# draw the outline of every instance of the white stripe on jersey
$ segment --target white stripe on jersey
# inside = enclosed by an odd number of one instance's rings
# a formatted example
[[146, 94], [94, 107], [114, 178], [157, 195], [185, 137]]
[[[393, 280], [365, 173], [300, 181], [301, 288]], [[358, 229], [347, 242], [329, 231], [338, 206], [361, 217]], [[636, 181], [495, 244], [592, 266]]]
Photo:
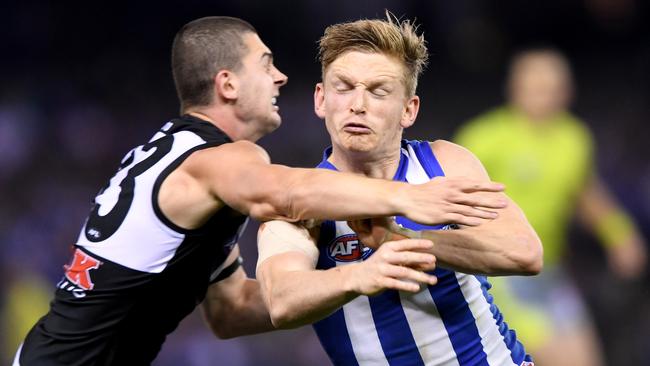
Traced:
[[[359, 364], [371, 366], [389, 366], [388, 362], [384, 355], [372, 315], [368, 296], [360, 296], [343, 306], [343, 311], [347, 329], [355, 356]], [[336, 231], [335, 238], [344, 235], [354, 233], [345, 222], [336, 222]], [[337, 262], [335, 266], [342, 266], [355, 262]]]
[[400, 292], [400, 300], [412, 334], [425, 365], [454, 366], [459, 366], [457, 358], [446, 329], [428, 288], [425, 286], [423, 290], [415, 294], [404, 292]]
[[[87, 248], [92, 253], [119, 264], [132, 269], [150, 273], [159, 273], [163, 271], [186, 236], [170, 228], [157, 217], [152, 205], [152, 196], [155, 183], [162, 172], [179, 157], [189, 150], [206, 142], [198, 135], [189, 131], [181, 131], [174, 134], [174, 140], [171, 150], [150, 168], [143, 173], [135, 177], [134, 198], [129, 210], [120, 227], [116, 232], [105, 240], [94, 242], [88, 241], [85, 234], [86, 226], [84, 225], [78, 238], [77, 245]], [[119, 185], [130, 169], [121, 169], [112, 179], [110, 187], [95, 199], [101, 204], [100, 213], [104, 214], [114, 207], [119, 197], [120, 190]], [[153, 149], [147, 152], [142, 151], [142, 145], [135, 150], [135, 157], [131, 167], [154, 153]], [[165, 135], [157, 132], [152, 141]], [[138, 244], [137, 248], [132, 247], [134, 242]], [[157, 225], [145, 224], [143, 223], [156, 223]]]
[[513, 363], [511, 356], [511, 352], [507, 347], [503, 337], [500, 332], [492, 313], [490, 309], [490, 305], [485, 299], [481, 285], [474, 275], [467, 274], [456, 272], [456, 277], [461, 290], [476, 321], [476, 324], [489, 365], [510, 366], [519, 366]]
[[430, 179], [426, 172], [419, 161], [416, 157], [417, 156], [414, 150], [411, 145], [408, 145], [408, 151], [402, 148], [402, 153], [406, 154], [406, 157], [408, 161], [408, 165], [406, 175], [406, 180], [411, 184], [422, 184], [428, 182]]
[[356, 360], [360, 365], [369, 366], [389, 366], [388, 362], [384, 355], [372, 315], [368, 296], [360, 296], [342, 307], [348, 332]]

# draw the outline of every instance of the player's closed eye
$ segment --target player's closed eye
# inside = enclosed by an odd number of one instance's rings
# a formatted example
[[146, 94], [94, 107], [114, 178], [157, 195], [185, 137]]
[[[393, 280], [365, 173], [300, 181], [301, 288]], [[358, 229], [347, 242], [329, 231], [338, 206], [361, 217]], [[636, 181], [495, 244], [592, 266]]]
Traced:
[[334, 82], [333, 86], [336, 91], [341, 92], [349, 91], [353, 89], [353, 86], [350, 84], [343, 81], [336, 81], [338, 82]]
[[390, 91], [388, 89], [382, 88], [374, 88], [369, 91], [375, 96], [380, 97], [388, 96], [390, 93]]

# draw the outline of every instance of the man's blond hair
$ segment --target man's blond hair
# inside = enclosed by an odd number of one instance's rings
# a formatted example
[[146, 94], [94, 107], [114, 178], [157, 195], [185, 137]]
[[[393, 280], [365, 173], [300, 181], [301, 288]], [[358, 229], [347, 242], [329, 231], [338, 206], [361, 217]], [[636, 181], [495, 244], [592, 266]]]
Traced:
[[427, 63], [428, 53], [424, 36], [417, 34], [417, 26], [408, 20], [399, 20], [387, 11], [387, 19], [365, 19], [337, 24], [327, 27], [319, 42], [319, 57], [322, 67], [322, 76], [324, 80], [326, 68], [340, 56], [349, 51], [355, 51], [385, 54], [396, 58], [404, 64], [404, 85], [409, 96], [415, 95], [418, 79]]

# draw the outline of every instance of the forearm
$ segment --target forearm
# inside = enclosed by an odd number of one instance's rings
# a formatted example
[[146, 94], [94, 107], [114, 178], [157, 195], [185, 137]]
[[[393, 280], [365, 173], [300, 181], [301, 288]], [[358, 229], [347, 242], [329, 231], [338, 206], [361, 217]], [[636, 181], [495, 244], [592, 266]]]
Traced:
[[605, 187], [597, 177], [592, 177], [579, 196], [577, 214], [580, 221], [597, 236], [603, 245], [609, 248], [624, 244], [631, 238], [635, 236], [638, 237], [638, 232], [632, 220], [613, 196]]
[[490, 275], [509, 275], [513, 274], [526, 275], [536, 274], [541, 271], [542, 263], [542, 244], [534, 230], [527, 221], [523, 213], [512, 201], [507, 208], [499, 212], [499, 218], [476, 227], [463, 227], [457, 230], [429, 230], [417, 232], [406, 229], [393, 224], [393, 230], [397, 233], [411, 237], [429, 239], [435, 243], [430, 252], [435, 255], [441, 267], [445, 267], [463, 272]]
[[423, 238], [432, 240], [435, 244], [431, 251], [436, 257], [440, 266], [466, 273], [471, 273], [489, 275], [529, 275], [538, 273], [541, 269], [528, 258], [532, 256], [525, 252], [536, 250], [529, 237], [513, 234], [504, 235], [498, 232], [483, 230], [474, 230], [470, 227], [458, 230], [426, 231], [421, 234]]
[[203, 304], [203, 310], [207, 321], [211, 329], [219, 338], [224, 339], [270, 331], [275, 329], [271, 321], [268, 310], [264, 303], [261, 294], [259, 282], [253, 279], [247, 279], [241, 285], [237, 293], [233, 293], [229, 299], [223, 298], [206, 298]]
[[257, 202], [251, 209], [250, 215], [262, 220], [279, 219], [291, 221], [298, 221], [308, 219], [321, 219], [342, 220], [380, 216], [403, 215], [410, 198], [406, 191], [412, 188], [407, 184], [379, 179], [371, 179], [356, 175], [325, 170], [284, 168], [273, 182], [275, 189], [269, 189], [269, 185], [257, 188], [260, 192]]
[[276, 271], [272, 274], [268, 273], [263, 274], [260, 278], [266, 278], [263, 282], [263, 289], [273, 324], [279, 328], [293, 328], [312, 323], [324, 318], [329, 315], [348, 302], [357, 297], [358, 293], [348, 289], [347, 282], [349, 267], [354, 265], [336, 267], [326, 270], [298, 271]]
[[241, 295], [241, 299], [231, 311], [223, 315], [222, 319], [228, 318], [229, 338], [265, 332], [270, 331], [275, 329], [270, 318], [269, 312], [263, 301], [260, 289], [260, 285], [257, 280], [247, 279]]
[[641, 276], [645, 269], [647, 258], [647, 246], [640, 232], [632, 219], [614, 197], [596, 177], [592, 177], [579, 197], [577, 215], [585, 225], [592, 230], [599, 240], [607, 249], [609, 266], [618, 275], [622, 278], [632, 279]]

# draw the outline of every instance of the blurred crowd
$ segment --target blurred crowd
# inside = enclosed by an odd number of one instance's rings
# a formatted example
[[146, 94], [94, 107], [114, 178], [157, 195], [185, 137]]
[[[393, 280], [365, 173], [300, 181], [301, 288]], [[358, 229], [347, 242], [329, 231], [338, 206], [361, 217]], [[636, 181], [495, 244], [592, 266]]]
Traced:
[[[164, 3], [153, 10], [142, 4], [113, 4], [94, 9], [27, 2], [2, 6], [4, 38], [0, 68], [0, 295], [0, 364], [8, 364], [20, 340], [40, 315], [44, 314], [95, 194], [103, 186], [125, 152], [178, 112], [169, 66], [170, 43], [177, 28], [190, 19], [207, 15], [232, 15], [251, 21], [274, 53], [276, 64], [288, 74], [289, 82], [279, 100], [284, 126], [260, 142], [277, 162], [297, 166], [314, 166], [329, 140], [321, 121], [314, 115], [312, 105], [313, 84], [320, 79], [315, 43], [327, 24], [364, 17], [382, 17], [384, 8], [419, 21], [432, 51], [430, 64], [417, 90], [424, 100], [417, 123], [405, 136], [451, 139], [462, 123], [505, 101], [506, 66], [513, 52], [524, 46], [551, 45], [565, 53], [574, 71], [575, 96], [571, 111], [582, 119], [595, 138], [595, 167], [605, 184], [629, 214], [645, 238], [650, 238], [650, 51], [650, 16], [646, 2], [631, 0], [544, 1], [521, 4], [515, 1], [393, 1], [327, 2], [311, 0], [297, 4], [281, 1], [262, 5], [251, 1], [209, 5], [189, 0], [179, 4]], [[621, 279], [608, 269], [604, 251], [590, 232], [572, 223], [564, 262], [570, 275], [586, 298], [607, 365], [650, 365], [646, 350], [650, 347], [650, 278], [647, 271], [631, 279]], [[195, 311], [169, 338], [154, 365], [329, 365], [328, 361], [310, 327], [224, 341], [215, 339]], [[252, 224], [240, 242], [247, 272], [254, 274], [256, 258], [255, 244], [256, 224]]]

